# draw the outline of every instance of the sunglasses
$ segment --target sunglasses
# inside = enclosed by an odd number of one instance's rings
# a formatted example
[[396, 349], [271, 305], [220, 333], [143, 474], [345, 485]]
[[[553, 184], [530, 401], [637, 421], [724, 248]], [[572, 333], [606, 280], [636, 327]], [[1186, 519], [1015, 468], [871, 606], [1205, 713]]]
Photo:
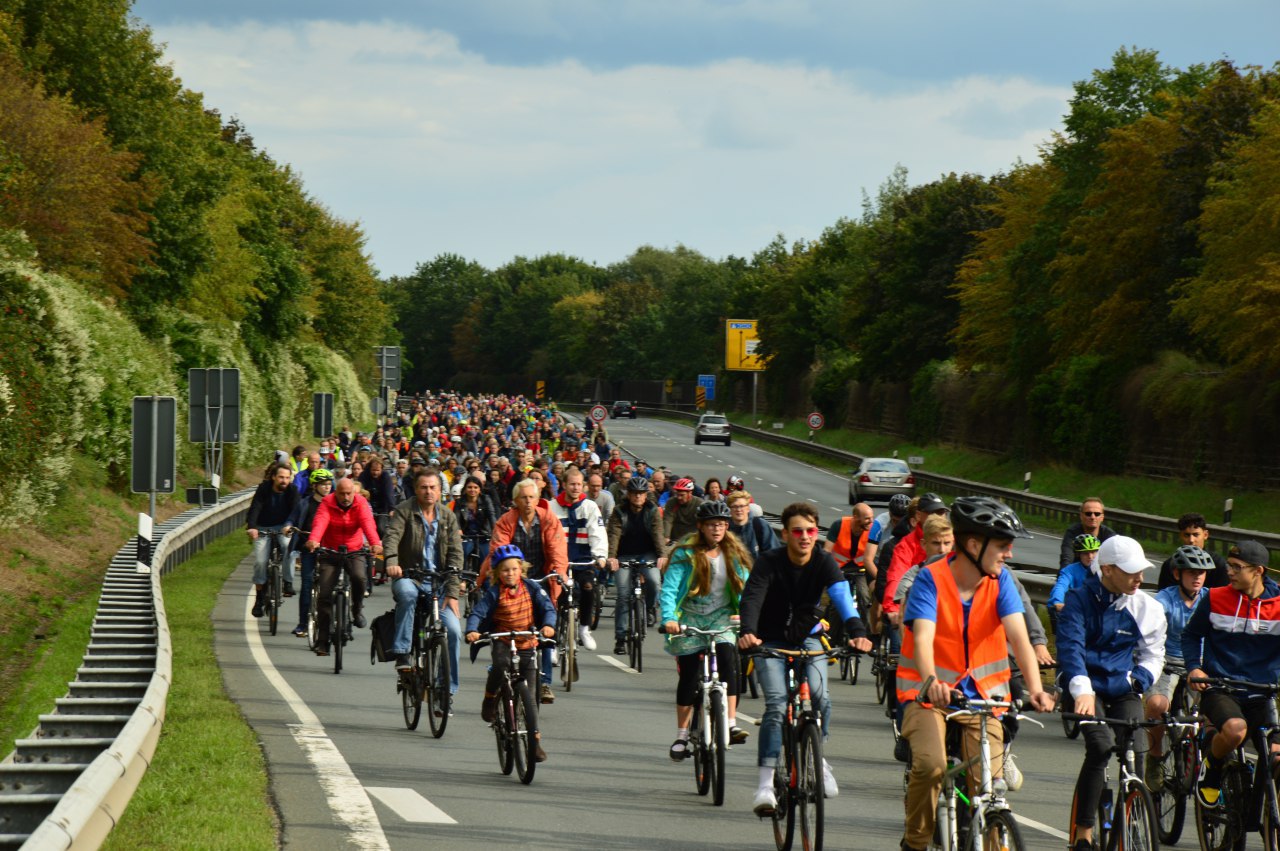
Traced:
[[816, 527], [812, 527], [808, 528], [793, 528], [789, 530], [792, 535], [797, 538], [810, 537], [816, 537], [819, 533], [819, 529]]
[[1100, 511], [1094, 512], [1081, 512], [1083, 516], [1095, 517], [1099, 517], [1104, 516], [1104, 512]]

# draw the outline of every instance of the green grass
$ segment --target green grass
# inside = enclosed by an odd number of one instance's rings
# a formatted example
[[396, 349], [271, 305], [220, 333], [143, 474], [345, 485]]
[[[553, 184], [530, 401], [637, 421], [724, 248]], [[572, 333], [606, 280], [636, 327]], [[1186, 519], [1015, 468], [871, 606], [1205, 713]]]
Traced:
[[233, 535], [218, 541], [165, 578], [163, 588], [174, 651], [174, 681], [169, 693], [166, 718], [154, 759], [121, 820], [103, 847], [120, 851], [142, 848], [276, 849], [278, 828], [270, 800], [265, 760], [256, 737], [236, 705], [226, 695], [214, 651], [211, 612], [222, 585], [244, 555], [246, 546], [242, 537]]
[[[1202, 512], [1212, 524], [1221, 522], [1224, 500], [1234, 498], [1234, 527], [1272, 532], [1280, 531], [1280, 493], [1241, 491], [1206, 484], [1178, 482], [1137, 476], [1102, 475], [1054, 464], [1033, 467], [1001, 456], [942, 444], [918, 445], [887, 434], [827, 428], [817, 433], [815, 443], [868, 456], [891, 456], [895, 450], [901, 459], [913, 455], [924, 456], [923, 471], [1021, 490], [1025, 472], [1032, 472], [1032, 493], [1076, 501], [1099, 495], [1109, 507], [1174, 518], [1188, 511]], [[761, 428], [797, 438], [808, 439], [808, 429], [803, 421], [767, 416], [760, 416]], [[849, 467], [824, 457], [757, 442], [739, 433], [735, 438], [833, 470], [845, 471]], [[752, 425], [748, 414], [728, 414], [735, 424]], [[772, 430], [774, 422], [784, 422], [784, 429]]]

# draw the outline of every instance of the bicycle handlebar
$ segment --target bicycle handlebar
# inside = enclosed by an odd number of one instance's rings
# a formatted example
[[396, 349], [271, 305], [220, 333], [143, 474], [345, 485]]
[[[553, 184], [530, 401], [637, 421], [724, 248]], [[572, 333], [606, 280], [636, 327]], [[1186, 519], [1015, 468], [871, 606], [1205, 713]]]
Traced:
[[817, 650], [790, 650], [782, 648], [772, 648], [760, 646], [741, 651], [744, 655], [786, 659], [791, 658], [814, 659], [823, 657], [832, 658], [855, 655], [856, 651], [845, 648], [836, 648]]
[[1077, 721], [1083, 725], [1106, 725], [1133, 730], [1150, 727], [1163, 726], [1166, 722], [1164, 718], [1152, 719], [1120, 719], [1099, 717], [1072, 712], [1062, 712], [1063, 719]]
[[1267, 684], [1221, 677], [1189, 677], [1187, 682], [1200, 684], [1204, 684], [1237, 690], [1249, 690], [1258, 691], [1274, 695], [1280, 693], [1280, 684]]
[[473, 642], [473, 646], [480, 647], [491, 645], [495, 639], [537, 638], [538, 646], [552, 646], [556, 643], [555, 639], [542, 636], [539, 632], [526, 630], [484, 633]]
[[313, 552], [318, 553], [348, 557], [354, 556], [373, 555], [372, 549], [366, 546], [355, 550], [335, 549], [322, 546], [317, 546]]

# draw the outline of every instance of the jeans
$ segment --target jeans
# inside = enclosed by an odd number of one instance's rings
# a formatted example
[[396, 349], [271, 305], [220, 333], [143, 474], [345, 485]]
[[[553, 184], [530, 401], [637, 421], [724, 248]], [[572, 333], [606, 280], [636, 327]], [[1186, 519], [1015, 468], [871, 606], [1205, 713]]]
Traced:
[[[631, 583], [631, 568], [623, 566], [615, 573], [615, 638], [620, 641], [624, 639], [627, 627], [627, 613], [632, 592]], [[643, 590], [647, 608], [653, 608], [661, 585], [661, 576], [652, 557], [646, 556], [647, 565], [643, 570], [645, 581]], [[619, 556], [624, 562], [628, 557]]]
[[[756, 657], [756, 669], [765, 700], [765, 711], [761, 720], [760, 737], [758, 741], [758, 766], [763, 767], [774, 767], [781, 752], [783, 715], [787, 700], [787, 684], [786, 661], [774, 658]], [[831, 706], [827, 696], [826, 681], [827, 664], [825, 658], [818, 658], [807, 663], [811, 701], [819, 708], [824, 742], [829, 736]], [[820, 639], [809, 638], [802, 647], [807, 650], [823, 650]], [[775, 642], [767, 642], [766, 647], [787, 647], [792, 646]], [[805, 660], [797, 660], [796, 664], [806, 665]]]
[[594, 596], [597, 591], [598, 573], [595, 567], [582, 568], [570, 567], [576, 591], [576, 601], [578, 605], [578, 624], [589, 626], [594, 612]]
[[[419, 595], [430, 593], [426, 583], [419, 583], [402, 577], [395, 580], [392, 589], [395, 605], [395, 626], [396, 632], [393, 650], [397, 655], [409, 653], [411, 649], [414, 614]], [[450, 675], [450, 694], [457, 693], [459, 682], [461, 625], [457, 616], [442, 597], [439, 608], [441, 620], [445, 627], [451, 668]]]
[[303, 551], [298, 553], [301, 565], [301, 588], [298, 596], [299, 606], [299, 617], [298, 626], [305, 628], [308, 620], [311, 598], [311, 591], [314, 580], [316, 565], [316, 554]]
[[288, 541], [281, 533], [282, 525], [272, 527], [262, 527], [258, 529], [258, 537], [253, 541], [252, 552], [254, 559], [253, 581], [255, 585], [264, 585], [267, 581], [267, 566], [269, 561], [272, 541], [278, 541], [282, 554], [287, 551]]

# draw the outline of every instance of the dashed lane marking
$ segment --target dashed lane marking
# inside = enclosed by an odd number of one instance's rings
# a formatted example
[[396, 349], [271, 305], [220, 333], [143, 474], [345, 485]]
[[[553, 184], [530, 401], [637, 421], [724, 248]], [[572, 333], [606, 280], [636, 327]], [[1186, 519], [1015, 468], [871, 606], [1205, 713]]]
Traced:
[[612, 656], [604, 654], [597, 654], [600, 659], [626, 673], [633, 674], [637, 674], [639, 673], [627, 665], [613, 658]]
[[366, 791], [380, 800], [406, 822], [424, 824], [457, 824], [457, 822], [416, 791], [408, 788], [380, 787], [366, 787]]

